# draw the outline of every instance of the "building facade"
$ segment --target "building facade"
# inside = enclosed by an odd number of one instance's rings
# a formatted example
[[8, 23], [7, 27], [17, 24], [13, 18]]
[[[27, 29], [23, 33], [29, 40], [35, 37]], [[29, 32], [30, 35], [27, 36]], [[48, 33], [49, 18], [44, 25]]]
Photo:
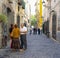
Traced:
[[26, 1], [25, 8], [25, 18], [27, 22], [27, 25], [30, 25], [31, 13], [31, 6], [28, 1]]
[[[1, 0], [0, 5], [1, 10], [0, 8], [0, 14], [3, 14], [7, 16], [8, 17], [7, 21], [9, 22], [7, 23], [5, 29], [6, 27], [8, 33], [10, 25], [10, 24], [14, 22], [13, 18], [14, 20], [14, 15], [12, 10], [10, 9], [12, 9], [11, 5], [10, 5], [8, 0]], [[6, 24], [2, 25], [5, 26], [5, 25]]]
[[[60, 23], [59, 22], [60, 22], [60, 0], [51, 0], [51, 8], [53, 10], [53, 13], [51, 14], [51, 19], [52, 19], [52, 35], [55, 33], [56, 35], [55, 35], [56, 39], [58, 41], [60, 42]], [[55, 27], [53, 28], [53, 26]], [[52, 36], [54, 38], [54, 36]], [[54, 23], [53, 23], [54, 22]], [[54, 29], [55, 29], [55, 30]], [[54, 30], [54, 31], [53, 30]], [[55, 31], [56, 31], [56, 32]]]
[[[59, 37], [60, 33], [60, 22], [59, 24], [60, 20], [60, 1], [58, 0], [46, 0], [47, 2], [45, 5], [45, 9], [47, 12], [45, 13], [47, 13], [46, 20], [48, 21], [48, 25], [50, 25], [46, 28], [48, 28], [48, 30], [50, 37], [55, 39], [56, 40], [60, 42], [60, 35]], [[44, 13], [43, 15], [45, 16]], [[46, 9], [47, 7], [47, 10]], [[44, 12], [45, 12], [45, 11], [44, 10]], [[45, 20], [45, 19], [44, 18], [44, 20]], [[47, 25], [46, 24], [46, 26], [47, 26]]]
[[6, 28], [7, 28], [7, 32], [9, 32], [10, 23], [11, 24], [17, 24], [18, 26], [19, 27], [20, 27], [20, 23], [21, 24], [23, 20], [22, 21], [24, 14], [25, 10], [24, 12], [25, 8], [25, 4], [24, 0], [1, 0], [0, 5], [0, 13], [5, 14], [8, 18], [7, 22], [8, 21]]

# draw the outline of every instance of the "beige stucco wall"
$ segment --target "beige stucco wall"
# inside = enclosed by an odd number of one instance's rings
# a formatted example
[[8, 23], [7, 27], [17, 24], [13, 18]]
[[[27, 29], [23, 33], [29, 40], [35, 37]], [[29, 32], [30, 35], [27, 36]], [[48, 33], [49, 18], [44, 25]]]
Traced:
[[2, 11], [2, 2], [0, 2], [0, 14]]
[[[60, 22], [59, 23], [60, 19], [60, 1], [58, 0], [56, 0], [54, 3], [54, 0], [51, 0], [51, 10], [54, 10], [57, 16], [56, 21], [56, 32], [57, 32], [56, 36], [57, 36], [56, 40], [60, 42], [60, 31], [58, 31], [58, 25]], [[49, 30], [50, 28], [50, 35], [52, 38], [52, 17], [53, 13], [51, 13], [50, 26]]]

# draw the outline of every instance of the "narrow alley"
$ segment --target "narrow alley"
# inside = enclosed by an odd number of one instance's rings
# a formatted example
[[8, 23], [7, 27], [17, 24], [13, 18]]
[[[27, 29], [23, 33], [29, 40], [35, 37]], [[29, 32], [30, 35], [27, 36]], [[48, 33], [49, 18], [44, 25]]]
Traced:
[[[0, 58], [60, 58], [60, 0], [0, 0]], [[27, 37], [26, 39], [26, 35], [27, 33]], [[27, 38], [27, 42], [26, 40]]]
[[27, 41], [28, 47], [26, 51], [22, 52], [16, 51], [17, 52], [12, 52], [10, 48], [9, 47], [9, 43], [8, 46], [5, 48], [7, 49], [0, 49], [0, 58], [60, 58], [60, 43], [57, 42], [51, 39], [46, 37], [44, 34], [38, 35], [29, 35], [28, 33], [27, 37]]

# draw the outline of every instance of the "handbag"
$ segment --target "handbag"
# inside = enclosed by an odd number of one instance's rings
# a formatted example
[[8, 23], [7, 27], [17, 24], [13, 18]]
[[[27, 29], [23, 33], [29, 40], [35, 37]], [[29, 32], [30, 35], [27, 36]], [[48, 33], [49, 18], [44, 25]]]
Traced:
[[10, 35], [11, 39], [13, 39], [13, 35], [12, 31]]

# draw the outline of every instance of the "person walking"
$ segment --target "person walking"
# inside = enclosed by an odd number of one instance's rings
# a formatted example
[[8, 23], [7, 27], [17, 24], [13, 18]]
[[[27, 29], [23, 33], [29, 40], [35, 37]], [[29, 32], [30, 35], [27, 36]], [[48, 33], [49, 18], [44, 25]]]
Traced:
[[19, 39], [20, 35], [20, 30], [17, 26], [17, 24], [15, 24], [14, 27], [13, 31], [12, 29], [11, 37], [13, 37], [12, 40], [12, 48], [13, 50], [18, 49], [20, 49], [20, 43]]
[[40, 27], [40, 34], [42, 34], [42, 27]]
[[35, 26], [33, 29], [33, 34], [35, 34]]
[[32, 33], [32, 27], [30, 25], [30, 36]]
[[35, 34], [37, 34], [37, 28], [35, 26]]
[[40, 28], [38, 28], [38, 35], [40, 35]]
[[20, 29], [20, 37], [21, 43], [20, 50], [22, 51], [27, 49], [27, 41], [26, 37], [27, 31], [27, 26], [26, 28], [22, 22]]

